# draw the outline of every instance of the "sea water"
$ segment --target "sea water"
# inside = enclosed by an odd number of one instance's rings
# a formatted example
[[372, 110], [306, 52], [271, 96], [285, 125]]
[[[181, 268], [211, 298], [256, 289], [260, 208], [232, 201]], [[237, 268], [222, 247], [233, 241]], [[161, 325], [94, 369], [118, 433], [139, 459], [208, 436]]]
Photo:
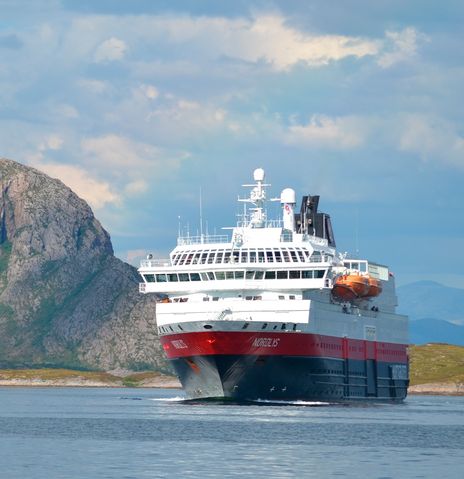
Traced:
[[24, 478], [40, 479], [105, 478], [220, 478], [224, 477], [281, 478], [366, 477], [371, 478], [464, 478], [464, 397], [411, 396], [402, 404], [378, 404], [336, 405], [312, 402], [231, 404], [184, 401], [179, 390], [74, 388], [0, 388], [0, 477], [5, 479]]

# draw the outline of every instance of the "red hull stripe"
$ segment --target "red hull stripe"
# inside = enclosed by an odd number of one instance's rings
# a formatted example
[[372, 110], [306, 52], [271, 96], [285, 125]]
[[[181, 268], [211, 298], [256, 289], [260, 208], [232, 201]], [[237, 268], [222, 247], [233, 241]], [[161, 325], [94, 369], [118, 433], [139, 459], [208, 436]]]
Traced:
[[361, 360], [372, 359], [380, 361], [398, 363], [408, 363], [407, 344], [402, 344], [368, 341], [304, 333], [248, 332], [213, 332], [209, 331], [175, 334], [163, 336], [160, 339], [168, 359], [202, 355], [273, 355], [326, 357], [342, 359], [354, 359]]

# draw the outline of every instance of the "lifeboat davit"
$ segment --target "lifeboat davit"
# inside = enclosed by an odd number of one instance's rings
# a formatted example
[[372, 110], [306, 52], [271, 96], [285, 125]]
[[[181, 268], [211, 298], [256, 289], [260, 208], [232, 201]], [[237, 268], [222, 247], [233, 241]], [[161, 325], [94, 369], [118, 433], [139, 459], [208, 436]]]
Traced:
[[332, 292], [333, 295], [338, 298], [345, 301], [351, 301], [358, 298], [364, 298], [377, 296], [381, 293], [382, 289], [380, 281], [370, 277], [357, 274], [349, 274], [338, 277], [333, 287]]

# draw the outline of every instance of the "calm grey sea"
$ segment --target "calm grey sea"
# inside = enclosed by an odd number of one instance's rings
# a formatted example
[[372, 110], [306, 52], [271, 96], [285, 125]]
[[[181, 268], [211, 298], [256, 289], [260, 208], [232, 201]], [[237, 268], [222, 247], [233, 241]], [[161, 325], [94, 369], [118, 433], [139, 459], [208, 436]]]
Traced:
[[298, 404], [278, 404], [228, 405], [182, 402], [181, 391], [142, 389], [0, 388], [0, 477], [6, 479], [19, 478], [46, 479], [191, 477], [200, 478], [226, 477], [281, 478], [365, 477], [374, 478], [464, 478], [464, 398], [412, 396], [402, 405], [367, 405], [349, 406]]

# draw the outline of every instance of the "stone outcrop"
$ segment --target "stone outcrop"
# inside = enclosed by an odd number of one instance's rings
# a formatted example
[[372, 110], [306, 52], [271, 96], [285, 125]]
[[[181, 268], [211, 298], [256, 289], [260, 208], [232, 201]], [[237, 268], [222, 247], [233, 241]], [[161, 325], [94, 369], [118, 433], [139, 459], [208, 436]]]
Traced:
[[0, 367], [45, 365], [107, 369], [121, 368], [134, 369], [167, 368], [156, 333], [155, 318], [155, 298], [151, 295], [138, 294], [139, 277], [136, 269], [115, 257], [109, 235], [94, 216], [89, 206], [60, 181], [31, 168], [6, 159], [0, 160]]
[[415, 395], [441, 395], [460, 396], [464, 396], [464, 383], [456, 382], [438, 382], [436, 383], [429, 383], [410, 386], [408, 389], [408, 394]]

